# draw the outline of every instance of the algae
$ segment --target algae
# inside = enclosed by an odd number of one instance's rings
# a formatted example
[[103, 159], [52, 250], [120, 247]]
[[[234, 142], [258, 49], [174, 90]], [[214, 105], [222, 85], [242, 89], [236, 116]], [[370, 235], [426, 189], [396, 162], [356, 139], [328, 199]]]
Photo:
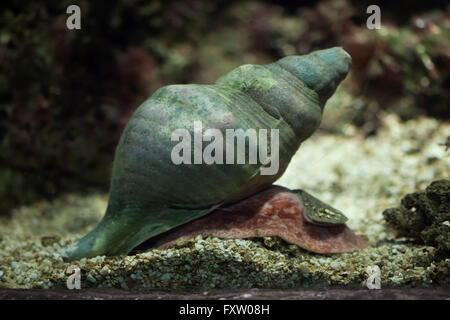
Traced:
[[448, 256], [450, 256], [450, 180], [442, 179], [431, 183], [423, 192], [415, 192], [407, 195], [403, 198], [399, 207], [387, 209], [383, 213], [385, 219], [390, 226], [397, 230], [399, 235], [403, 236], [412, 237], [430, 246], [436, 247]]

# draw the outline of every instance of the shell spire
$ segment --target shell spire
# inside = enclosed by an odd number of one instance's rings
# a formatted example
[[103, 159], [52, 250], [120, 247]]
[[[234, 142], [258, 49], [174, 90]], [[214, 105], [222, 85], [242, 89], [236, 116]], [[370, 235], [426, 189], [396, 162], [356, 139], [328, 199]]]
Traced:
[[319, 97], [320, 105], [323, 108], [326, 102], [333, 94], [340, 83], [346, 76], [349, 70], [351, 63], [351, 56], [344, 50], [340, 47], [335, 47], [327, 49], [315, 51], [307, 55], [297, 56], [288, 56], [275, 62], [292, 73], [312, 90], [318, 93]]

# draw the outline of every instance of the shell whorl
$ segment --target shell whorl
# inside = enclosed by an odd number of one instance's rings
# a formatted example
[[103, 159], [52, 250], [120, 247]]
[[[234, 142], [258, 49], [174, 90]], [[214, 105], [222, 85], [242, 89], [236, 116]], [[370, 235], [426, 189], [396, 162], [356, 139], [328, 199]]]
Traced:
[[351, 56], [340, 47], [335, 47], [328, 49], [316, 51], [306, 55], [298, 56], [287, 56], [274, 63], [266, 65], [242, 65], [219, 79], [216, 83], [222, 85], [229, 85], [245, 93], [252, 99], [262, 106], [265, 111], [276, 118], [281, 118], [289, 124], [300, 141], [307, 139], [317, 128], [320, 124], [322, 113], [326, 102], [335, 91], [337, 87], [347, 74], [351, 63]]

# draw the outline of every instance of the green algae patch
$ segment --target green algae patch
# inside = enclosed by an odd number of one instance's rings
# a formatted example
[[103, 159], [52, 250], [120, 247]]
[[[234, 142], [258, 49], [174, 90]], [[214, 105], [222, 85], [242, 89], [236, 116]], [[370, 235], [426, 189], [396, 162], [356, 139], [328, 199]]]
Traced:
[[415, 192], [407, 195], [403, 198], [399, 207], [387, 209], [383, 213], [385, 219], [388, 225], [395, 229], [400, 236], [412, 237], [422, 242], [427, 245], [435, 247], [448, 256], [450, 255], [450, 180], [442, 179], [431, 183], [423, 192]]

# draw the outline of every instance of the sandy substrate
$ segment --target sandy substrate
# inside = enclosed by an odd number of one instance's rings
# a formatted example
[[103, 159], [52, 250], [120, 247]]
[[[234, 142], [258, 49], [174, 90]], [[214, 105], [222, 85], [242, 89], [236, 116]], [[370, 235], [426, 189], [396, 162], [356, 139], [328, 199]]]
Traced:
[[338, 286], [363, 287], [368, 276], [366, 267], [376, 265], [381, 269], [381, 286], [420, 285], [441, 285], [450, 283], [450, 260], [437, 255], [435, 248], [412, 243], [404, 239], [397, 239], [387, 230], [382, 217], [382, 210], [397, 205], [405, 194], [424, 189], [431, 181], [450, 177], [450, 155], [442, 144], [450, 134], [450, 124], [444, 124], [432, 119], [418, 119], [401, 124], [394, 115], [384, 118], [385, 125], [376, 136], [365, 138], [352, 126], [346, 126], [343, 135], [332, 135], [319, 132], [303, 144], [278, 184], [291, 188], [302, 188], [344, 212], [349, 219], [348, 225], [367, 240], [369, 247], [361, 252], [331, 255], [313, 254], [275, 238], [251, 240], [223, 240], [215, 238], [198, 238], [181, 242], [166, 250], [152, 250], [125, 257], [98, 257], [70, 263], [63, 262], [61, 250], [86, 233], [101, 219], [107, 204], [107, 194], [94, 193], [89, 196], [70, 194], [50, 202], [44, 201], [16, 209], [10, 218], [0, 217], [0, 288], [65, 288], [67, 276], [64, 271], [71, 263], [81, 267], [81, 286], [99, 288], [196, 290], [250, 288], [280, 288]]

